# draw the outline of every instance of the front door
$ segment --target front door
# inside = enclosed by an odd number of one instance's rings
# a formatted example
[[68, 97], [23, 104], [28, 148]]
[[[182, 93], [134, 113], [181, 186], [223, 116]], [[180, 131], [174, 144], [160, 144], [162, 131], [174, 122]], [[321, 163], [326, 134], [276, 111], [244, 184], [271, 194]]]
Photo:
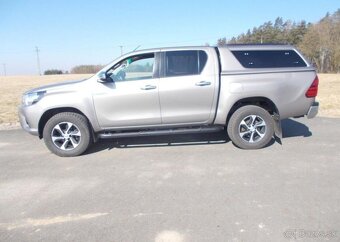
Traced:
[[102, 83], [96, 83], [96, 87], [93, 96], [94, 103], [99, 125], [104, 128], [127, 127], [136, 126], [157, 125], [161, 124], [160, 107], [158, 92], [159, 80], [156, 66], [158, 58], [155, 58], [155, 53], [146, 53], [148, 54], [134, 55], [126, 58], [113, 66], [106, 74], [112, 79], [112, 82]]

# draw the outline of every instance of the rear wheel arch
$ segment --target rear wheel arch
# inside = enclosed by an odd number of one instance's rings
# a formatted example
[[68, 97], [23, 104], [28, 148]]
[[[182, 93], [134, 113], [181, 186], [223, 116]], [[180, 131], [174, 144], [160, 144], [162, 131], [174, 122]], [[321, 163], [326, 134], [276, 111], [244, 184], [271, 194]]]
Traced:
[[78, 109], [71, 107], [64, 107], [60, 108], [56, 108], [50, 109], [44, 112], [39, 121], [38, 128], [39, 139], [43, 138], [43, 131], [46, 124], [50, 118], [59, 113], [66, 112], [70, 112], [79, 114], [85, 117], [87, 120], [91, 129], [93, 135], [93, 128], [91, 123], [87, 116], [82, 112]]
[[238, 109], [242, 107], [247, 105], [251, 105], [258, 106], [266, 110], [272, 115], [279, 115], [279, 111], [277, 107], [274, 102], [270, 99], [266, 97], [256, 96], [258, 97], [250, 97], [241, 99], [235, 102], [231, 108], [227, 116], [226, 125], [228, 125], [230, 119], [234, 112]]

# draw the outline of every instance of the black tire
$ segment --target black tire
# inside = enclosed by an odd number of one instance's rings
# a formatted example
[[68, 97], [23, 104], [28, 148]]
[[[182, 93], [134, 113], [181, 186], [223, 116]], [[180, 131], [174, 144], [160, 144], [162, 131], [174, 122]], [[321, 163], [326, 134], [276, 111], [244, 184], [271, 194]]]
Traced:
[[272, 139], [274, 134], [274, 122], [272, 117], [268, 111], [258, 106], [252, 105], [249, 105], [241, 107], [234, 112], [231, 117], [228, 124], [227, 130], [229, 137], [236, 146], [242, 149], [259, 149], [264, 147], [268, 145]]
[[[90, 126], [86, 118], [82, 115], [77, 113], [69, 112], [63, 112], [55, 115], [50, 118], [47, 122], [45, 126], [43, 131], [43, 135], [44, 141], [48, 149], [53, 153], [59, 156], [64, 157], [69, 157], [76, 156], [80, 155], [86, 151], [89, 146], [91, 142], [91, 135]], [[54, 138], [58, 136], [61, 137], [53, 141], [52, 138], [52, 134]], [[59, 127], [62, 133], [58, 132], [58, 127]]]

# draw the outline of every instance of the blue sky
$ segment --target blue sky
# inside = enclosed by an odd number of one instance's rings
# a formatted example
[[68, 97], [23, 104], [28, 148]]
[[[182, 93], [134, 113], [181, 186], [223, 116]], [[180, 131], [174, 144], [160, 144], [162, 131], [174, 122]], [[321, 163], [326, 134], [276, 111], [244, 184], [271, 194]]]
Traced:
[[203, 1], [199, 0], [187, 1], [136, 0], [86, 1], [66, 1], [0, 0], [0, 75], [4, 74], [2, 63], [6, 63], [7, 75], [36, 74], [37, 70], [35, 46], [39, 46], [42, 70], [53, 68], [67, 70], [78, 64], [106, 64], [120, 55], [120, 45], [124, 45], [123, 52], [128, 52], [140, 45], [142, 49], [163, 46], [216, 44], [217, 38], [235, 36], [267, 21], [273, 21], [279, 16], [296, 21], [305, 20], [309, 22], [316, 22], [328, 12], [333, 12], [340, 8], [339, 0], [316, 1], [310, 0], [304, 0], [266, 1], [262, 0], [218, 1]]

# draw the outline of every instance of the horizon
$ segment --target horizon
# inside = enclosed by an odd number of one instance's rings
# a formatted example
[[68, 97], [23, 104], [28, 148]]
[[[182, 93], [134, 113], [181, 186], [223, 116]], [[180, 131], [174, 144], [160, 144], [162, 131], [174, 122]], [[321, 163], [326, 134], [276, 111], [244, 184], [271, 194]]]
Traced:
[[21, 0], [14, 2], [0, 2], [0, 13], [2, 17], [0, 24], [0, 36], [1, 42], [0, 51], [1, 77], [6, 69], [6, 75], [38, 75], [37, 53], [34, 49], [38, 46], [41, 69], [41, 73], [48, 69], [59, 69], [67, 72], [73, 67], [79, 65], [105, 65], [121, 55], [121, 51], [126, 54], [140, 45], [139, 49], [158, 48], [168, 46], [187, 46], [208, 44], [214, 46], [219, 38], [231, 38], [269, 21], [273, 21], [278, 17], [282, 17], [284, 21], [289, 20], [296, 22], [304, 20], [311, 23], [316, 23], [328, 13], [334, 13], [339, 7], [338, 1], [333, 0], [320, 4], [316, 2], [304, 1], [295, 2], [291, 0], [270, 4], [266, 1], [259, 1], [255, 3], [248, 0], [241, 3], [229, 3], [216, 1], [220, 4], [206, 4], [202, 1], [169, 3], [152, 0], [146, 3], [138, 2], [131, 4], [125, 2], [113, 3], [105, 0], [98, 3], [83, 3], [76, 1], [69, 4], [66, 0], [55, 2], [32, 1], [26, 2]]

